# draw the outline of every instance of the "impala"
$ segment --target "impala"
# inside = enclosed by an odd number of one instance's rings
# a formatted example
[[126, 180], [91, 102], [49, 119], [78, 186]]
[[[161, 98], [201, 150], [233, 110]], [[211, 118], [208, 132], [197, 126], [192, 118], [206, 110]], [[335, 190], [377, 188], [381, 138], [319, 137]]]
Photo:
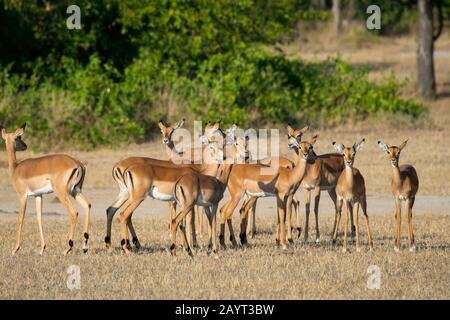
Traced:
[[[105, 239], [106, 247], [111, 251], [111, 230], [113, 218], [118, 209], [126, 203], [128, 199], [128, 189], [126, 188], [123, 175], [126, 169], [131, 166], [137, 164], [152, 164], [160, 166], [165, 166], [174, 168], [179, 166], [186, 167], [199, 167], [199, 165], [193, 164], [187, 164], [177, 165], [171, 161], [174, 155], [180, 154], [174, 149], [174, 145], [171, 138], [174, 131], [179, 128], [184, 124], [184, 118], [180, 121], [173, 126], [167, 126], [160, 120], [158, 124], [161, 130], [162, 141], [166, 146], [166, 150], [170, 160], [162, 160], [144, 157], [129, 157], [120, 161], [113, 167], [112, 174], [113, 178], [117, 183], [119, 187], [119, 193], [114, 202], [107, 210], [107, 229]], [[127, 223], [128, 227], [132, 235], [132, 241], [136, 248], [140, 248], [140, 244], [131, 219], [131, 216]], [[205, 135], [211, 134], [219, 129], [219, 124], [212, 125], [208, 123], [205, 129]], [[174, 201], [169, 201], [169, 217], [171, 218], [175, 211], [175, 205]], [[193, 243], [196, 245], [195, 231], [192, 230]], [[192, 216], [188, 221], [192, 222], [194, 217]], [[195, 227], [190, 222], [190, 224], [194, 230]]]
[[[180, 221], [184, 218], [194, 205], [203, 206], [209, 221], [208, 229], [209, 239], [208, 252], [212, 249], [214, 255], [217, 256], [216, 227], [216, 214], [219, 202], [223, 198], [223, 194], [226, 188], [230, 172], [239, 152], [239, 144], [238, 140], [243, 138], [235, 138], [232, 154], [232, 159], [228, 159], [224, 162], [223, 152], [216, 141], [209, 142], [210, 146], [214, 144], [213, 151], [213, 157], [216, 157], [216, 162], [221, 163], [217, 178], [196, 172], [188, 173], [179, 178], [174, 187], [174, 196], [180, 207], [180, 211], [177, 215], [171, 222], [171, 245], [170, 249], [172, 254], [175, 255], [176, 233]], [[183, 228], [181, 227], [185, 244], [187, 247], [188, 254], [192, 255], [191, 251], [186, 240], [186, 236]]]
[[[221, 215], [221, 222], [219, 239], [222, 247], [225, 247], [224, 239], [225, 225], [226, 221], [230, 231], [230, 238], [235, 248], [237, 245], [234, 235], [231, 218], [235, 208], [243, 196], [246, 194], [253, 197], [260, 197], [275, 196], [277, 199], [277, 203], [279, 222], [278, 231], [280, 243], [283, 249], [286, 249], [286, 232], [285, 228], [286, 210], [286, 205], [288, 197], [294, 194], [306, 171], [306, 160], [309, 152], [318, 137], [314, 136], [310, 141], [303, 141], [299, 144], [296, 140], [292, 142], [301, 150], [304, 151], [303, 156], [298, 158], [295, 167], [291, 169], [283, 168], [278, 168], [277, 172], [272, 174], [261, 174], [265, 166], [258, 164], [236, 164], [232, 168], [228, 183], [228, 189], [232, 198], [220, 209]], [[246, 232], [246, 218], [245, 214], [249, 211], [245, 211], [241, 213], [241, 232], [240, 234], [241, 242], [245, 242]]]
[[[246, 193], [246, 198], [240, 210], [240, 216], [249, 217], [243, 222], [247, 224], [246, 234], [245, 236], [241, 238], [241, 244], [246, 244], [246, 236], [249, 235], [254, 238], [256, 231], [256, 209], [257, 197], [249, 197]], [[269, 167], [276, 164], [280, 167], [291, 169], [294, 167], [294, 163], [290, 160], [284, 157], [270, 157], [257, 160], [254, 163]], [[293, 206], [297, 219], [297, 230], [300, 230], [299, 206], [299, 202], [295, 197], [295, 195], [290, 195], [287, 200], [286, 204], [287, 208], [287, 222], [290, 227], [291, 223], [291, 211]], [[243, 149], [245, 150], [245, 163], [252, 163], [252, 156], [249, 150], [248, 140], [249, 139], [242, 139], [244, 145]], [[298, 135], [302, 135], [308, 130], [309, 126], [307, 126], [300, 130], [295, 130]], [[288, 228], [287, 236], [289, 241], [292, 242], [292, 228]]]
[[[302, 243], [306, 244], [308, 240], [309, 222], [311, 194], [313, 190], [316, 234], [316, 243], [320, 243], [320, 237], [318, 216], [321, 191], [326, 189], [335, 207], [335, 217], [332, 235], [336, 226], [336, 220], [339, 207], [336, 194], [336, 187], [338, 179], [344, 169], [344, 161], [342, 155], [338, 153], [333, 153], [318, 155], [312, 151], [307, 161], [306, 173], [300, 186], [304, 190], [305, 204], [305, 218], [304, 237]], [[302, 133], [288, 125], [288, 138], [292, 137], [299, 142], [301, 141]], [[294, 150], [297, 158], [298, 156], [298, 150], [290, 143], [289, 148]], [[351, 215], [352, 231], [352, 237], [354, 232], [353, 215]], [[300, 237], [300, 228], [298, 237]]]
[[0, 125], [2, 137], [5, 141], [8, 158], [10, 175], [13, 186], [19, 198], [19, 213], [16, 237], [16, 244], [12, 252], [14, 254], [19, 250], [21, 241], [21, 235], [26, 208], [27, 197], [34, 196], [36, 200], [36, 208], [38, 225], [41, 243], [40, 254], [41, 256], [46, 248], [42, 226], [42, 195], [54, 192], [56, 196], [61, 202], [70, 215], [71, 223], [68, 236], [69, 240], [66, 248], [63, 253], [66, 254], [72, 250], [73, 244], [73, 238], [76, 226], [78, 214], [71, 203], [69, 196], [71, 196], [83, 207], [85, 220], [83, 232], [84, 241], [82, 249], [86, 253], [88, 249], [87, 245], [89, 237], [88, 231], [90, 211], [91, 205], [82, 193], [82, 188], [86, 170], [83, 164], [79, 161], [67, 155], [61, 154], [56, 154], [48, 155], [36, 158], [31, 158], [20, 161], [16, 160], [16, 151], [23, 151], [27, 149], [27, 145], [23, 141], [21, 137], [25, 133], [26, 123], [20, 128], [16, 129], [13, 133], [9, 133]]
[[[203, 153], [203, 160], [201, 165], [185, 165], [163, 166], [152, 163], [145, 163], [135, 164], [128, 167], [123, 174], [124, 180], [124, 187], [128, 195], [128, 201], [127, 205], [120, 216], [121, 245], [124, 251], [128, 253], [128, 249], [129, 243], [126, 223], [131, 217], [133, 212], [146, 197], [148, 195], [156, 200], [165, 201], [172, 201], [176, 200], [174, 196], [174, 186], [177, 180], [182, 176], [189, 173], [196, 172], [212, 176], [216, 176], [218, 169], [218, 164], [208, 164], [206, 160], [211, 156], [206, 148]], [[218, 130], [221, 135], [220, 124], [216, 123], [214, 127], [215, 131]], [[174, 216], [170, 215], [171, 221]]]
[[[366, 189], [364, 179], [359, 170], [353, 167], [356, 153], [361, 150], [365, 142], [364, 138], [360, 142], [356, 143], [351, 147], [346, 147], [342, 144], [333, 143], [334, 148], [343, 156], [345, 164], [345, 168], [339, 177], [336, 189], [340, 209], [344, 204], [345, 220], [344, 222], [345, 226], [344, 231], [343, 252], [347, 252], [347, 238], [348, 226], [349, 210], [352, 211], [350, 204], [354, 203], [356, 211], [356, 221], [355, 225], [356, 229], [356, 251], [360, 253], [359, 225], [359, 206], [360, 204], [365, 217], [365, 221], [368, 239], [368, 243], [371, 251], [373, 248], [372, 238], [369, 226], [369, 221], [367, 211]], [[341, 216], [341, 210], [339, 209], [333, 237], [333, 243], [336, 239]]]
[[414, 251], [415, 250], [412, 220], [412, 209], [415, 201], [415, 197], [419, 187], [419, 181], [417, 173], [414, 167], [408, 164], [399, 166], [399, 160], [400, 154], [406, 145], [408, 140], [407, 140], [398, 146], [389, 146], [378, 140], [378, 144], [381, 149], [388, 154], [388, 160], [390, 161], [392, 168], [391, 191], [394, 197], [396, 210], [395, 214], [396, 218], [395, 241], [395, 250], [400, 251], [401, 217], [401, 201], [405, 201], [405, 206], [408, 228], [409, 250]]

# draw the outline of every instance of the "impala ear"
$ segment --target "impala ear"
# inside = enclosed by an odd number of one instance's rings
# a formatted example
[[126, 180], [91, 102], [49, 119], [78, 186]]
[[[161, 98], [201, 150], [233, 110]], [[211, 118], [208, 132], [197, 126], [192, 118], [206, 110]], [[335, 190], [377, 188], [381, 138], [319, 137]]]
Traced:
[[389, 152], [389, 146], [385, 144], [385, 143], [380, 140], [379, 142], [378, 140], [378, 145], [381, 150], [387, 152]]
[[180, 121], [175, 124], [173, 128], [175, 129], [173, 130], [175, 130], [183, 126], [185, 122], [185, 118], [182, 118]]
[[344, 153], [343, 152], [345, 148], [346, 147], [342, 144], [338, 144], [334, 141], [333, 140], [332, 144], [336, 150], [340, 153]]
[[408, 139], [402, 143], [398, 148], [401, 150], [404, 150], [402, 149], [406, 146], [409, 139]]
[[365, 143], [365, 138], [364, 138], [359, 142], [354, 144], [353, 147], [354, 151], [357, 152], [361, 150], [362, 150], [363, 147]]
[[6, 135], [7, 133], [5, 128], [1, 125], [0, 126], [1, 134], [3, 139], [6, 139]]
[[26, 126], [26, 123], [24, 123], [20, 128], [16, 129], [15, 133], [14, 134], [14, 138], [21, 136], [24, 134]]
[[315, 144], [318, 138], [318, 135], [314, 135], [309, 141], [310, 144], [313, 145]]
[[309, 129], [309, 125], [308, 125], [303, 128], [299, 130], [300, 134], [302, 134], [302, 135], [306, 133]]
[[289, 137], [294, 135], [295, 130], [294, 130], [290, 124], [288, 124], [287, 127], [288, 135]]
[[158, 123], [159, 128], [162, 130], [166, 128], [166, 126], [164, 124], [162, 119], [160, 119]]
[[220, 128], [220, 124], [221, 120], [217, 121], [214, 125], [213, 128], [217, 130], [218, 129]]

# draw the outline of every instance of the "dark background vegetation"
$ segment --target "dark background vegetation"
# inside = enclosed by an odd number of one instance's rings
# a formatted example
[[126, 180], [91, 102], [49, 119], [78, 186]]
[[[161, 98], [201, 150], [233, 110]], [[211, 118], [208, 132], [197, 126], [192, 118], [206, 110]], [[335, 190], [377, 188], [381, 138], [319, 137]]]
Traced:
[[[158, 130], [156, 124], [161, 117], [174, 118], [182, 115], [192, 119], [214, 120], [220, 117], [226, 125], [236, 121], [243, 127], [254, 125], [280, 125], [287, 122], [331, 124], [346, 119], [376, 118], [381, 114], [401, 114], [418, 120], [427, 113], [426, 105], [401, 97], [401, 84], [392, 77], [376, 83], [369, 81], [366, 68], [354, 67], [336, 57], [319, 63], [288, 59], [283, 53], [267, 49], [277, 43], [290, 41], [294, 37], [298, 20], [312, 19], [323, 23], [332, 18], [330, 1], [321, 1], [291, 0], [264, 1], [258, 0], [217, 0], [213, 1], [165, 0], [32, 1], [0, 0], [0, 123], [9, 129], [28, 121], [32, 137], [54, 147], [70, 146], [85, 148], [146, 139]], [[383, 29], [376, 32], [378, 37], [406, 32], [417, 20], [416, 1], [364, 1], [352, 1], [352, 10], [345, 13], [353, 19], [365, 23], [367, 4], [379, 4], [383, 9]], [[81, 9], [82, 30], [66, 29], [67, 7], [76, 3]], [[443, 1], [443, 14], [449, 15], [450, 1]]]

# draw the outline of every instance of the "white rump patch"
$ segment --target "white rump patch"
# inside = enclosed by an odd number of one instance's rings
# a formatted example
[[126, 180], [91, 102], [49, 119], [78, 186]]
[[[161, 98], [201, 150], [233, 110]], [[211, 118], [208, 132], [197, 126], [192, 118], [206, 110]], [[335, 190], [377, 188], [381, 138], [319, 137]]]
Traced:
[[40, 195], [52, 193], [53, 191], [52, 185], [50, 180], [48, 180], [46, 185], [44, 187], [37, 189], [30, 191], [32, 190], [28, 190], [26, 194], [28, 196], [38, 196]]
[[121, 192], [128, 192], [128, 189], [126, 185], [122, 182], [118, 180], [117, 181]]
[[252, 193], [253, 192], [246, 191], [246, 194], [251, 197], [271, 197], [275, 196], [275, 194], [266, 192], [262, 192]]
[[150, 191], [149, 194], [150, 197], [157, 200], [164, 201], [170, 201], [175, 200], [174, 195], [172, 194], [165, 194], [158, 192], [157, 188], [153, 186]]

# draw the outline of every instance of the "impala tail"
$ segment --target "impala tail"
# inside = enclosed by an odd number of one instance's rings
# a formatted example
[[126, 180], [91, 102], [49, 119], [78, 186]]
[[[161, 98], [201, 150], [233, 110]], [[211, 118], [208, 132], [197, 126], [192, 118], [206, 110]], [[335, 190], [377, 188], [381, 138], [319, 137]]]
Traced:
[[124, 175], [118, 166], [115, 166], [113, 169], [112, 174], [113, 172], [113, 178], [117, 183], [119, 186], [121, 192], [128, 192], [128, 189], [125, 183], [124, 179]]
[[85, 177], [86, 169], [86, 167], [82, 164], [81, 163], [78, 167], [73, 170], [69, 179], [70, 192], [70, 195], [75, 198], [77, 194], [81, 193]]

